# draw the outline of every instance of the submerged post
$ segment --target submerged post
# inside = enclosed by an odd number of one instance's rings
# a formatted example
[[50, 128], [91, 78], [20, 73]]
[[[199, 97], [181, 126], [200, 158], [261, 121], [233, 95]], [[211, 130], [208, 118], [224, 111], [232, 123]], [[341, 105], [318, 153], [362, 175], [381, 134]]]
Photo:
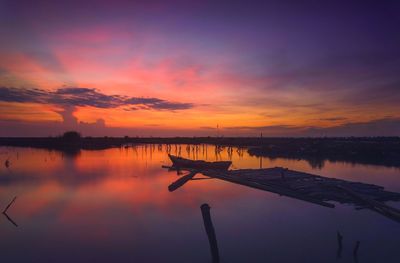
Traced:
[[343, 236], [339, 233], [341, 232], [337, 231], [337, 240], [338, 244], [337, 255], [337, 259], [340, 259], [341, 258], [342, 248], [342, 244]]
[[7, 159], [4, 164], [6, 168], [9, 168], [10, 167], [10, 163], [9, 159]]
[[353, 254], [354, 262], [357, 263], [358, 263], [358, 250], [360, 245], [360, 241], [356, 241], [355, 248], [354, 246]]
[[357, 255], [360, 243], [360, 241], [357, 241], [354, 248], [353, 253], [356, 257]]
[[206, 203], [200, 206], [201, 210], [204, 224], [205, 228], [208, 238], [210, 246], [212, 257], [212, 262], [214, 263], [218, 263], [219, 261], [219, 254], [215, 232], [211, 219], [210, 210], [210, 206]]

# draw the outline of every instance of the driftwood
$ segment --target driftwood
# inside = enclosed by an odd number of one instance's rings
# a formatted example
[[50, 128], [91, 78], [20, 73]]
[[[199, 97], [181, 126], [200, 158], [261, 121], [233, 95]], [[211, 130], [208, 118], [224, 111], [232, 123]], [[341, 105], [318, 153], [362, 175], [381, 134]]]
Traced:
[[174, 191], [182, 186], [194, 177], [198, 172], [199, 171], [191, 171], [190, 173], [182, 177], [181, 177], [176, 181], [170, 185], [168, 187], [169, 191], [172, 192]]

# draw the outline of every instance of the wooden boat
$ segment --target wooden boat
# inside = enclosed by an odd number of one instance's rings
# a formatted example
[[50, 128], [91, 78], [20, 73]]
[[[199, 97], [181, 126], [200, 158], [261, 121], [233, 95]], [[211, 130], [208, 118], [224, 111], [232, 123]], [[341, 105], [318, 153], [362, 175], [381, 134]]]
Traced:
[[225, 161], [209, 162], [202, 160], [192, 160], [188, 159], [168, 154], [170, 155], [168, 155], [171, 160], [173, 164], [173, 167], [186, 168], [190, 168], [202, 170], [210, 169], [215, 170], [227, 170], [233, 162], [229, 161]]

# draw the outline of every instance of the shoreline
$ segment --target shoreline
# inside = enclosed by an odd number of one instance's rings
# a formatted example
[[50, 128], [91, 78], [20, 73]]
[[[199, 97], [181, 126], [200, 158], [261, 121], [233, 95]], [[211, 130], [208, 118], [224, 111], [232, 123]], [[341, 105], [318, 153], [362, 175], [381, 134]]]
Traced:
[[400, 137], [345, 137], [307, 138], [282, 138], [268, 137], [264, 138], [246, 137], [172, 137], [168, 138], [156, 137], [88, 137], [76, 138], [52, 137], [2, 137], [0, 140], [0, 146], [40, 148], [44, 149], [61, 151], [67, 154], [74, 155], [80, 152], [80, 150], [102, 150], [110, 148], [123, 147], [128, 145], [151, 144], [183, 144], [196, 145], [203, 144], [214, 145], [218, 147], [237, 147], [246, 148], [250, 156], [276, 158], [301, 159], [308, 161], [314, 167], [321, 167], [326, 160], [335, 162], [338, 161], [363, 164], [382, 165], [390, 167], [400, 167]]

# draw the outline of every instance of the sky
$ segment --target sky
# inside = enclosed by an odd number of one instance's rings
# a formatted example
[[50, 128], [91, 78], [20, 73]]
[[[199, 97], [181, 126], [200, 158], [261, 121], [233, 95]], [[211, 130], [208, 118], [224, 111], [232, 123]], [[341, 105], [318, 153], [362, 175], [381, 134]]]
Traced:
[[0, 136], [56, 136], [67, 130], [76, 130], [87, 136], [259, 136], [341, 136], [400, 136], [400, 2], [388, 0], [380, 1], [127, 1], [100, 1], [0, 0]]

